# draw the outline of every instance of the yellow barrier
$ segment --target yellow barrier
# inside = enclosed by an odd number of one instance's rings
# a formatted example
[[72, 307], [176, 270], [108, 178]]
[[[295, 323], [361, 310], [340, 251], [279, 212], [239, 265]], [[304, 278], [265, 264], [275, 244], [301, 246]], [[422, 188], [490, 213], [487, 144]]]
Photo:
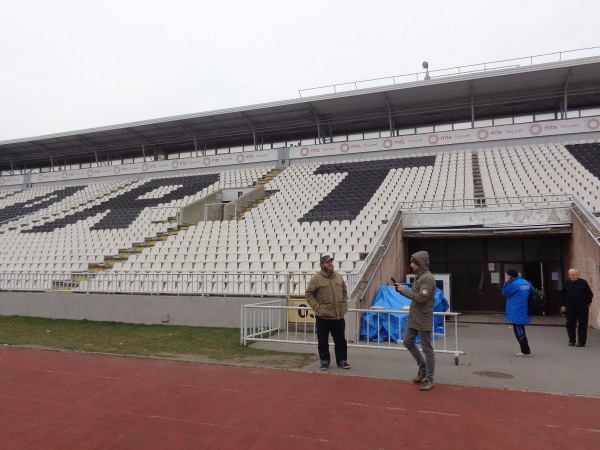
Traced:
[[[300, 309], [288, 309], [288, 321], [294, 323], [315, 323], [315, 318], [314, 313], [312, 309], [308, 310]], [[301, 308], [304, 307], [309, 307], [308, 302], [304, 299], [288, 299], [288, 306]]]

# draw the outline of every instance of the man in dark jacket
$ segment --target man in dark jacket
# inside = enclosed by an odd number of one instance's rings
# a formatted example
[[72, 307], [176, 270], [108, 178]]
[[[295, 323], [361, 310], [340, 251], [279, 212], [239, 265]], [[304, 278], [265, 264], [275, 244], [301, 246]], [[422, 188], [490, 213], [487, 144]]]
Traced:
[[506, 272], [505, 282], [502, 289], [501, 294], [507, 298], [506, 311], [506, 321], [512, 324], [514, 333], [519, 343], [521, 351], [514, 355], [518, 357], [531, 357], [531, 352], [525, 330], [525, 325], [531, 324], [531, 318], [528, 313], [528, 302], [529, 296], [532, 286], [527, 280], [523, 279], [515, 269], [508, 269]]
[[[587, 331], [589, 316], [589, 308], [592, 302], [593, 293], [587, 281], [579, 277], [579, 270], [571, 268], [568, 272], [569, 279], [564, 282], [562, 290], [562, 305], [560, 309], [560, 313], [566, 313], [566, 326], [569, 339], [569, 346], [585, 347], [587, 339]], [[576, 334], [575, 331], [578, 321], [578, 326], [577, 335], [578, 339], [576, 344], [575, 341]]]
[[[413, 254], [410, 261], [410, 267], [416, 276], [411, 291], [407, 286], [397, 283], [395, 285], [397, 291], [411, 300], [407, 325], [404, 336], [403, 344], [411, 354], [418, 364], [418, 374], [412, 381], [416, 383], [421, 383], [420, 390], [427, 391], [434, 387], [435, 355], [432, 344], [433, 314], [436, 287], [435, 280], [429, 269], [429, 254], [425, 251], [420, 251]], [[414, 342], [418, 334], [425, 357], [424, 359]]]
[[345, 321], [344, 316], [348, 308], [347, 286], [341, 275], [333, 270], [333, 258], [327, 254], [320, 258], [320, 272], [313, 275], [305, 291], [306, 300], [315, 312], [318, 349], [321, 363], [320, 370], [328, 370], [330, 362], [329, 337], [330, 332], [333, 338], [337, 367], [344, 369], [351, 368], [347, 361], [347, 342], [345, 338]]

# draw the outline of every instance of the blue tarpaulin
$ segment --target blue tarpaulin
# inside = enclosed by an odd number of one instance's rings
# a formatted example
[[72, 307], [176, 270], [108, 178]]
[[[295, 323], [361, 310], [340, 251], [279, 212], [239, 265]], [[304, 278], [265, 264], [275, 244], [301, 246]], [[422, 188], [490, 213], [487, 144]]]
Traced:
[[[408, 314], [388, 313], [381, 313], [373, 312], [363, 314], [361, 329], [361, 340], [379, 342], [387, 341], [396, 342], [403, 339], [408, 320]], [[394, 286], [381, 286], [374, 300], [372, 309], [395, 310], [402, 310], [405, 306], [409, 308], [411, 300], [397, 292]], [[434, 312], [446, 312], [449, 308], [449, 304], [440, 289], [436, 287], [436, 292], [434, 304]], [[444, 333], [443, 326], [444, 317], [439, 316], [434, 316], [434, 331], [437, 335]], [[401, 283], [411, 288], [412, 284], [408, 283]], [[434, 336], [434, 340], [442, 336]]]

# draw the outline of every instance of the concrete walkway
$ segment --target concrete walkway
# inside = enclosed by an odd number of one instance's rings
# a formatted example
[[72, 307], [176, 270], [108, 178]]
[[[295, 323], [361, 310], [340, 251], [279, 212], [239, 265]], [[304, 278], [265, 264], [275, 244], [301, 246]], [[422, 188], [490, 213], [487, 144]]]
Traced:
[[[600, 331], [588, 327], [588, 344], [585, 348], [569, 347], [563, 317], [558, 316], [544, 317], [535, 317], [532, 325], [525, 328], [533, 356], [529, 358], [516, 357], [519, 347], [510, 325], [504, 322], [504, 315], [462, 315], [458, 324], [458, 348], [466, 353], [459, 357], [459, 364], [455, 366], [454, 355], [436, 354], [436, 384], [471, 386], [596, 397], [600, 398], [600, 384], [595, 381], [600, 369]], [[349, 363], [353, 366], [349, 371], [333, 367], [327, 372], [332, 375], [370, 377], [397, 380], [410, 380], [417, 372], [415, 362], [400, 344], [391, 349], [375, 348], [349, 348]], [[316, 345], [256, 343], [254, 347], [316, 353]], [[311, 372], [320, 370], [316, 362], [301, 370]], [[454, 325], [448, 327], [449, 336], [454, 334]]]

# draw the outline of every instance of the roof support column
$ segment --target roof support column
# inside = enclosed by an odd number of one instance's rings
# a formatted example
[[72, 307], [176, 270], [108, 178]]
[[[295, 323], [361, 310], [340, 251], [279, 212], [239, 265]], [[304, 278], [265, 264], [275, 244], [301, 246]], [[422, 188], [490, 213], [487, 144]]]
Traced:
[[470, 93], [471, 113], [471, 128], [474, 128], [475, 117], [474, 106], [474, 89], [472, 81], [470, 84]]
[[204, 156], [206, 155], [206, 142], [204, 142], [204, 147], [203, 149], [199, 149], [198, 147], [198, 143], [196, 137], [194, 137], [194, 145], [196, 156], [198, 156], [198, 152], [200, 152], [201, 155]]
[[256, 152], [258, 149], [256, 137], [255, 128], [253, 123], [245, 114], [241, 113], [241, 114], [247, 123], [250, 128], [252, 132], [254, 149]]
[[568, 88], [570, 81], [572, 73], [572, 69], [569, 69], [569, 72], [564, 85], [563, 90], [563, 100], [561, 106], [561, 119], [563, 119], [567, 118], [568, 106]]
[[254, 126], [251, 126], [252, 133], [253, 137], [254, 150], [257, 151], [258, 151], [257, 144], [256, 135]]
[[318, 139], [319, 143], [320, 143], [324, 142], [322, 140], [321, 128], [320, 121], [317, 117], [317, 123], [316, 121], [317, 127], [317, 131]]
[[388, 110], [388, 114], [389, 126], [390, 136], [394, 136], [394, 131], [392, 114], [392, 110], [387, 96], [384, 92], [384, 96], [386, 104]]

